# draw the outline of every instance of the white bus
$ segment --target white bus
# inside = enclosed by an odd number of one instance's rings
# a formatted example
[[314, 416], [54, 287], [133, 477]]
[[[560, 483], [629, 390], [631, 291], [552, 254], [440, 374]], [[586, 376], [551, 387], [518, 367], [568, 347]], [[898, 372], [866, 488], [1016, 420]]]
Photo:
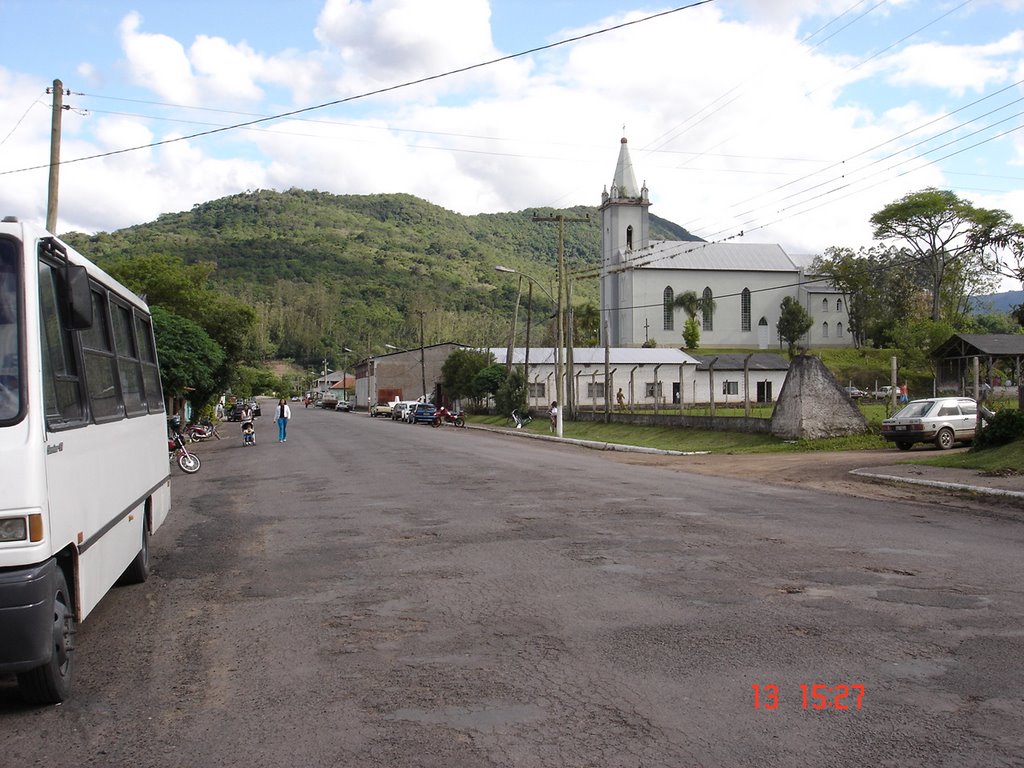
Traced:
[[7, 217], [0, 226], [0, 675], [16, 674], [21, 695], [33, 704], [62, 702], [70, 693], [74, 630], [116, 582], [132, 583], [146, 580], [149, 566], [148, 536], [162, 524], [170, 508], [167, 428], [151, 318], [145, 302], [52, 235]]

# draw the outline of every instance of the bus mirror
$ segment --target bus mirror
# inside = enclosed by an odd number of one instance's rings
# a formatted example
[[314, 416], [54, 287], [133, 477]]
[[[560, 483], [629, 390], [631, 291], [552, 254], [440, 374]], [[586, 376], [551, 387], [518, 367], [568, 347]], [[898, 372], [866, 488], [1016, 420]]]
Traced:
[[65, 264], [66, 273], [65, 287], [67, 294], [68, 315], [67, 322], [69, 330], [82, 330], [90, 328], [93, 322], [92, 301], [88, 275], [86, 268], [81, 266]]

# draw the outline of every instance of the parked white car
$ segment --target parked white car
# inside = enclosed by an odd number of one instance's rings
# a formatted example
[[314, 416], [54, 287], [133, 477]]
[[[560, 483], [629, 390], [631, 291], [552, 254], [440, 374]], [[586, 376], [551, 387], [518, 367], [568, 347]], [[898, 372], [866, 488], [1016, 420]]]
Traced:
[[883, 439], [895, 443], [900, 450], [908, 450], [916, 443], [931, 442], [941, 450], [948, 449], [958, 442], [970, 442], [974, 440], [978, 414], [978, 405], [973, 399], [961, 397], [938, 397], [912, 401], [891, 417], [882, 422], [881, 432]]
[[393, 406], [391, 416], [393, 420], [400, 421], [404, 420], [407, 412], [416, 405], [416, 401], [400, 401]]

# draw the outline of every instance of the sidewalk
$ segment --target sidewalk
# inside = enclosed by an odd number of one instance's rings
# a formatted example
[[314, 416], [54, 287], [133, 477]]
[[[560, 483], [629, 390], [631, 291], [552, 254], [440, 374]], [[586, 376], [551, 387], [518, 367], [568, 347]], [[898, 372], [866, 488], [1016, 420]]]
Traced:
[[969, 469], [959, 469], [912, 464], [900, 464], [894, 465], [852, 470], [851, 474], [861, 477], [884, 482], [893, 482], [947, 489], [1024, 500], [1024, 475], [1010, 475], [1004, 476], [984, 474], [977, 470]]

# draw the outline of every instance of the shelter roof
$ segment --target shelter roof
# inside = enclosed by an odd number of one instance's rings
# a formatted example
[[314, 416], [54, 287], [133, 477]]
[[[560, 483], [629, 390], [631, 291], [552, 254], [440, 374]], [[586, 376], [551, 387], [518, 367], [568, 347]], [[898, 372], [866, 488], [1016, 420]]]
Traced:
[[932, 358], [946, 358], [984, 356], [1015, 356], [1024, 355], [1024, 334], [954, 334], [951, 338], [936, 348], [932, 354]]

